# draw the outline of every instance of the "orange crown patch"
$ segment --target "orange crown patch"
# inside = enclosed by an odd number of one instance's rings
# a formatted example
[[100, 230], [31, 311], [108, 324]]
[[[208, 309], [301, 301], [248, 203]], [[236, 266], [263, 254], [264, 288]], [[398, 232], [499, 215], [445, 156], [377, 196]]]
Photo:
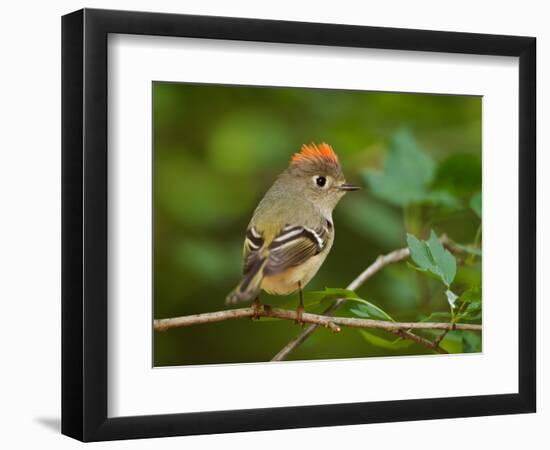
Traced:
[[338, 159], [336, 154], [330, 145], [326, 143], [322, 143], [318, 145], [312, 143], [303, 145], [300, 152], [293, 155], [291, 159], [291, 164], [306, 162], [323, 162], [333, 164], [339, 164]]

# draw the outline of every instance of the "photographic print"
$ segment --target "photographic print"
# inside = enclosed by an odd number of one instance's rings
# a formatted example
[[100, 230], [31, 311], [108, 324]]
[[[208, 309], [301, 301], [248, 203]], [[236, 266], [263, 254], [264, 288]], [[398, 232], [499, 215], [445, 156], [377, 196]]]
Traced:
[[[130, 11], [83, 9], [62, 17], [62, 433], [83, 442], [526, 413], [536, 411], [536, 45], [534, 37]], [[338, 380], [337, 389], [326, 389], [326, 380]], [[376, 389], [357, 389], [366, 380]]]
[[482, 100], [480, 96], [178, 83], [157, 81], [153, 82], [153, 300], [154, 328], [153, 363], [155, 367], [234, 363], [476, 353], [482, 351]]

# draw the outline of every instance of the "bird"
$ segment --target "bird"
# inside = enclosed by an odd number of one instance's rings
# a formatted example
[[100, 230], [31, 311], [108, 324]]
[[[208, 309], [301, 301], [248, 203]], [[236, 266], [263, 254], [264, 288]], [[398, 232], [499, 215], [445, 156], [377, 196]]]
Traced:
[[303, 325], [302, 316], [304, 312], [303, 289], [316, 274], [328, 255], [333, 245], [335, 233], [332, 214], [335, 207], [347, 192], [360, 189], [360, 187], [347, 183], [337, 156], [332, 147], [328, 143], [312, 144], [303, 144], [300, 151], [292, 155], [288, 166], [276, 179], [257, 206], [246, 229], [243, 250], [243, 273], [239, 284], [226, 296], [226, 303], [231, 304], [252, 301], [258, 318], [260, 305], [259, 294], [261, 290], [274, 295], [288, 295], [299, 291], [299, 304], [296, 310], [296, 321]]

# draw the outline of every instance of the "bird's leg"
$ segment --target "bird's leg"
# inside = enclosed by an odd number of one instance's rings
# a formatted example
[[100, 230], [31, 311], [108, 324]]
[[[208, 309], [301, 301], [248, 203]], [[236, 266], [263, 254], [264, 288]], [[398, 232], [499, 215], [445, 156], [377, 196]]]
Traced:
[[254, 320], [259, 320], [261, 311], [262, 311], [262, 305], [260, 301], [259, 296], [257, 296], [252, 304], [252, 306], [254, 310], [254, 314], [251, 318]]
[[299, 296], [299, 304], [296, 310], [297, 317], [296, 318], [296, 323], [302, 326], [303, 328], [304, 324], [302, 318], [304, 311], [303, 293], [302, 288], [301, 282], [299, 280], [298, 284]]

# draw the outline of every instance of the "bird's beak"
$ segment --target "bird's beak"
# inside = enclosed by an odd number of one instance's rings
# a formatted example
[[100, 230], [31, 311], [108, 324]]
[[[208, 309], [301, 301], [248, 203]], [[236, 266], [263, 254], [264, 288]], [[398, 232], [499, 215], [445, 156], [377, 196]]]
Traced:
[[353, 185], [346, 183], [339, 185], [338, 188], [343, 191], [353, 191], [360, 190], [361, 188], [361, 187]]

